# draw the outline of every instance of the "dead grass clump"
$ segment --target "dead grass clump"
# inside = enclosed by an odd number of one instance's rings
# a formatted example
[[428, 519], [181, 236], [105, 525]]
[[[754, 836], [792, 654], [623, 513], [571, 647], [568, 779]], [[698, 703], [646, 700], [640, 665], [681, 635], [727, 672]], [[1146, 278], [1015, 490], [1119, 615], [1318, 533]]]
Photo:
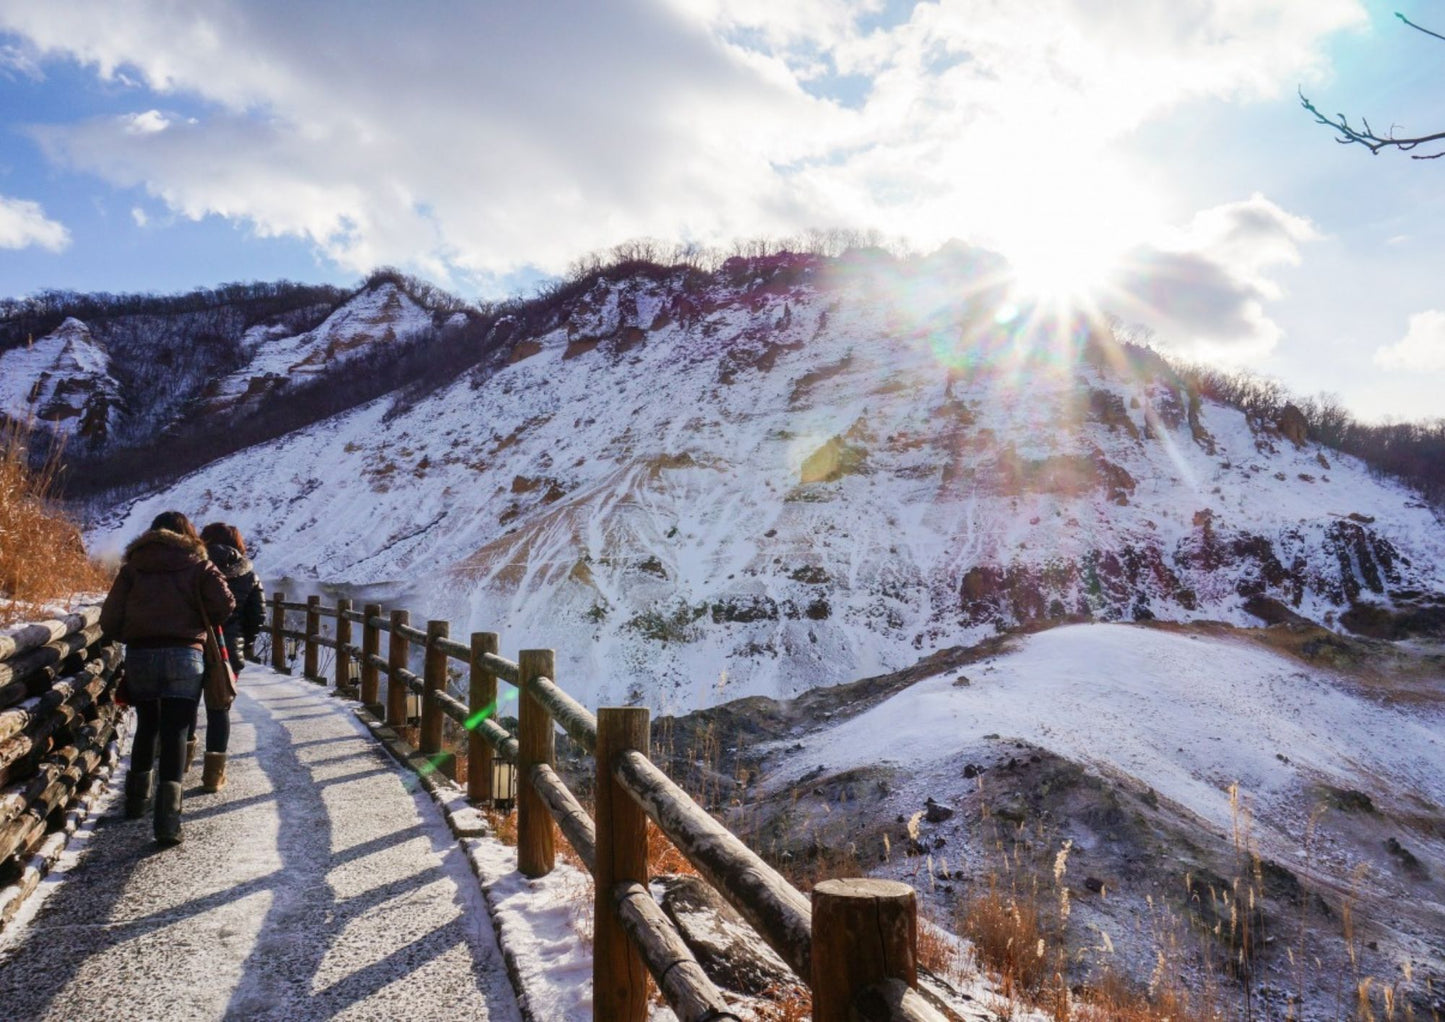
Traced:
[[60, 465], [58, 449], [38, 471], [31, 468], [28, 453], [30, 430], [25, 424], [0, 419], [0, 621], [13, 621], [36, 605], [55, 600], [68, 600], [80, 592], [102, 592], [109, 586], [110, 574], [86, 554], [78, 527], [64, 515], [52, 499]]
[[756, 1006], [755, 1017], [759, 1022], [809, 1022], [812, 1017], [811, 993], [806, 987], [799, 985], [791, 985], [781, 988], [771, 988], [766, 991]]
[[518, 840], [517, 815], [515, 809], [504, 812], [494, 809], [485, 809], [484, 814], [496, 838], [504, 844], [510, 846], [515, 846]]
[[698, 876], [698, 872], [692, 864], [657, 827], [650, 819], [647, 824], [648, 856], [647, 868], [649, 876], [656, 876], [661, 874]]
[[957, 972], [958, 949], [944, 934], [939, 928], [924, 921], [920, 921], [916, 933], [916, 952], [919, 965], [936, 975], [948, 976]]
[[998, 978], [1005, 996], [1035, 997], [1042, 992], [1051, 972], [1044, 918], [1038, 891], [1005, 887], [998, 876], [989, 877], [987, 891], [965, 900], [961, 911], [960, 930], [972, 943], [980, 965]]

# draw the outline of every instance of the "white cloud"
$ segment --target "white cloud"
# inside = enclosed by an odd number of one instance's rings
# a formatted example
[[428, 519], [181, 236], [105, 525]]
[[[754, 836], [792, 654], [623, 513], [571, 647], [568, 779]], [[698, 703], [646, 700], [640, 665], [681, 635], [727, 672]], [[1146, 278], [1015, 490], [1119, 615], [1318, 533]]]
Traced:
[[131, 208], [131, 216], [136, 225], [142, 228], [146, 227], [149, 223], [149, 219], [148, 215], [143, 208], [137, 206]]
[[54, 252], [62, 251], [70, 244], [70, 233], [64, 225], [46, 217], [41, 206], [36, 202], [0, 196], [0, 249], [22, 249], [35, 246]]
[[170, 126], [170, 120], [158, 110], [153, 109], [141, 113], [128, 115], [122, 118], [123, 130], [130, 134], [152, 134], [163, 131]]
[[1391, 370], [1433, 373], [1445, 372], [1445, 311], [1431, 309], [1411, 316], [1405, 336], [1395, 344], [1379, 348], [1374, 355], [1374, 363], [1384, 369]]
[[1272, 272], [1279, 267], [1298, 264], [1301, 245], [1322, 237], [1310, 221], [1287, 212], [1258, 193], [1247, 200], [1222, 205], [1197, 213], [1188, 226], [1159, 243], [1139, 247], [1125, 260], [1111, 299], [1117, 314], [1150, 327], [1162, 344], [1190, 355], [1250, 362], [1271, 351], [1283, 333], [1266, 312], [1266, 303], [1279, 299], [1283, 293]]
[[428, 6], [425, 17], [406, 5], [218, 1], [204, 5], [159, 5], [138, 0], [82, 0], [62, 5], [0, 0], [0, 21], [42, 55], [80, 60], [111, 81], [139, 80], [152, 92], [200, 102], [207, 113], [190, 120], [152, 109], [125, 117], [45, 126], [36, 135], [56, 161], [147, 192], [186, 217], [219, 215], [250, 223], [259, 234], [303, 236], [344, 267], [361, 270], [383, 263], [482, 278], [531, 265], [556, 270], [583, 251], [641, 235], [709, 242], [823, 226], [877, 227], [926, 248], [954, 235], [1002, 249], [1047, 235], [1049, 217], [1019, 214], [1044, 204], [1054, 226], [1086, 239], [1107, 228], [1117, 248], [1143, 240], [1158, 223], [1157, 201], [1137, 170], [1115, 154], [1120, 137], [1190, 98], [1271, 96], [1316, 73], [1320, 39], [1362, 17], [1357, 0], [1183, 0], [1179, 2], [1072, 0], [941, 0], [890, 13], [881, 1], [648, 0]]

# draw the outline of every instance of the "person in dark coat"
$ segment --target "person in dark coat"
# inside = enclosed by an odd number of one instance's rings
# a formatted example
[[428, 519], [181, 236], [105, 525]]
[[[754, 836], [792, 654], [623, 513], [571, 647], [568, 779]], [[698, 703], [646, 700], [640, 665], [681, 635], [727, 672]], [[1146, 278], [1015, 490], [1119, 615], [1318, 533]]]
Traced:
[[[224, 621], [223, 630], [229, 658], [235, 672], [239, 675], [264, 623], [264, 591], [247, 555], [243, 537], [235, 526], [213, 521], [199, 533], [211, 560], [221, 571], [235, 601], [235, 611]], [[207, 732], [202, 788], [209, 792], [217, 791], [226, 784], [225, 770], [229, 735], [229, 708], [218, 709], [208, 705], [206, 709]], [[187, 768], [194, 753], [196, 721], [193, 717], [187, 749]]]
[[178, 844], [182, 838], [180, 827], [184, 744], [203, 687], [205, 627], [202, 608], [213, 624], [227, 620], [236, 605], [222, 574], [208, 558], [204, 546], [190, 521], [181, 512], [169, 511], [156, 516], [149, 529], [127, 547], [121, 568], [102, 606], [100, 622], [105, 636], [125, 643], [128, 697], [138, 716], [125, 792], [126, 817], [135, 818], [145, 814], [159, 745], [159, 776], [155, 801], [154, 832], [158, 844]]

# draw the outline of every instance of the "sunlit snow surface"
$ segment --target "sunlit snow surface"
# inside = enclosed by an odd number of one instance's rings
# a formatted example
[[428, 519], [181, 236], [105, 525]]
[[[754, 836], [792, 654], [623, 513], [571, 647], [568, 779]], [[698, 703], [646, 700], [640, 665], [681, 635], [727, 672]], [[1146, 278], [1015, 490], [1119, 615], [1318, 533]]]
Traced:
[[[752, 694], [781, 695], [907, 666], [936, 649], [992, 635], [992, 624], [964, 625], [959, 587], [975, 564], [1043, 566], [1129, 545], [1171, 552], [1198, 532], [1197, 513], [1212, 511], [1217, 528], [1265, 535], [1282, 557], [1330, 567], [1325, 532], [1348, 514], [1367, 515], [1402, 555], [1409, 582], [1424, 590], [1445, 591], [1445, 530], [1405, 488], [1373, 479], [1356, 461], [1259, 435], [1240, 412], [1205, 401], [1199, 416], [1214, 451], [1149, 413], [1160, 395], [1077, 359], [1067, 337], [1038, 343], [978, 319], [967, 300], [803, 281], [780, 287], [691, 295], [684, 310], [674, 284], [641, 280], [599, 284], [565, 326], [539, 338], [540, 349], [483, 380], [462, 379], [406, 407], [384, 400], [221, 461], [112, 517], [91, 540], [114, 551], [166, 507], [237, 524], [255, 549], [258, 571], [294, 596], [326, 582], [451, 623], [453, 635], [497, 630], [503, 650], [555, 647], [561, 684], [588, 705], [633, 700], [672, 713]], [[1053, 455], [1108, 459], [1137, 483], [1123, 506], [1100, 492], [1009, 492], [1008, 464]], [[1183, 572], [1198, 601], [1192, 609], [1158, 599], [1149, 608], [1158, 617], [1251, 623], [1230, 570]], [[809, 460], [833, 437], [865, 453], [852, 473], [828, 482], [802, 482]], [[1089, 391], [1113, 394], [1134, 429], [1088, 417]], [[1297, 609], [1317, 621], [1338, 608], [1309, 591]]]
[[910, 686], [874, 708], [839, 725], [795, 741], [785, 763], [769, 779], [769, 787], [785, 787], [820, 765], [827, 773], [890, 762], [910, 773], [990, 748], [991, 736], [1034, 744], [1110, 776], [1132, 778], [1227, 832], [1236, 824], [1228, 790], [1234, 784], [1259, 818], [1302, 835], [1304, 817], [1318, 798], [1307, 790], [1322, 783], [1368, 792], [1388, 806], [1404, 791], [1445, 806], [1445, 716], [1439, 704], [1395, 708], [1363, 695], [1339, 678], [1243, 641], [1124, 625], [1070, 625], [1020, 639], [1017, 650]]

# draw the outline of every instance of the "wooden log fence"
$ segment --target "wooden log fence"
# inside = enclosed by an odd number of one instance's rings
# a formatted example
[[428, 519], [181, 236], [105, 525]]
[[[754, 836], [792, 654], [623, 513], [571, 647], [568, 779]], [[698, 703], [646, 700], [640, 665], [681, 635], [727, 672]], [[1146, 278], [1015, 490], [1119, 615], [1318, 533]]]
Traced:
[[113, 698], [123, 653], [118, 645], [101, 642], [98, 607], [91, 607], [57, 620], [28, 624], [0, 632], [0, 931], [5, 927], [43, 874], [31, 862], [47, 857], [40, 849], [54, 845], [49, 836], [62, 828], [77, 801], [87, 796], [97, 774], [114, 760], [122, 711]]
[[[345, 599], [328, 609], [314, 596], [299, 604], [277, 592], [271, 599], [272, 664], [286, 671], [285, 640], [301, 644], [305, 676], [321, 683], [315, 651], [322, 647], [337, 651], [333, 685], [342, 690], [351, 684], [342, 659], [360, 664], [359, 698], [391, 727], [417, 726], [419, 752], [441, 758], [444, 718], [451, 718], [468, 736], [467, 795], [484, 804], [506, 793], [493, 791], [493, 760], [516, 764], [517, 868], [528, 877], [544, 876], [555, 867], [555, 835], [559, 831], [595, 879], [594, 1018], [611, 1022], [640, 1022], [647, 1017], [646, 971], [682, 1022], [721, 1022], [742, 1017], [717, 989], [647, 889], [647, 820], [660, 831], [812, 991], [814, 1022], [941, 1022], [945, 1018], [918, 992], [915, 893], [904, 883], [863, 879], [820, 882], [810, 900], [677, 786], [648, 756], [649, 713], [641, 708], [601, 708], [595, 716], [558, 686], [553, 650], [523, 649], [515, 662], [499, 656], [497, 634], [477, 631], [466, 644], [450, 638], [448, 622], [430, 620], [424, 630], [411, 625], [408, 611], [369, 603], [358, 614]], [[596, 815], [584, 808], [555, 769], [555, 731], [559, 728], [596, 761]], [[499, 681], [517, 687], [517, 734], [510, 733], [497, 719]], [[453, 660], [467, 667], [466, 702], [450, 691], [448, 665]], [[420, 714], [408, 716], [408, 694], [420, 696]], [[362, 626], [361, 647], [350, 645], [352, 623]], [[288, 629], [288, 615], [305, 616], [302, 630]], [[410, 669], [414, 647], [422, 660], [421, 676]], [[321, 620], [334, 621], [332, 635], [322, 634]], [[384, 705], [380, 702], [382, 675], [387, 679]]]

